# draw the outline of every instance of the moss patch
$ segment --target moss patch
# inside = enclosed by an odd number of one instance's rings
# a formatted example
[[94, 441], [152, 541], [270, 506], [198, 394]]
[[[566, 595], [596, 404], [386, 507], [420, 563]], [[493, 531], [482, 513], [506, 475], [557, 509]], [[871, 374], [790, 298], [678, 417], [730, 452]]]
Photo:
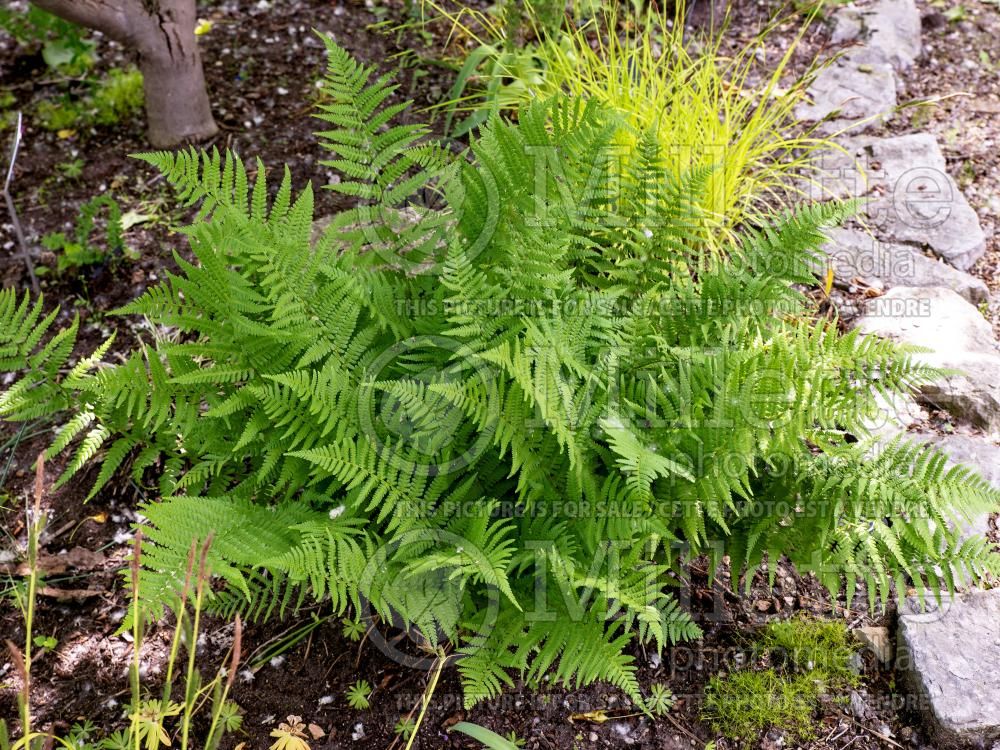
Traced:
[[717, 732], [729, 738], [751, 740], [772, 727], [780, 728], [794, 740], [808, 740], [814, 736], [814, 715], [822, 696], [857, 684], [859, 677], [850, 665], [854, 651], [849, 633], [843, 623], [797, 619], [767, 625], [757, 642], [758, 653], [772, 665], [764, 669], [745, 669], [711, 679], [706, 689], [704, 717]]

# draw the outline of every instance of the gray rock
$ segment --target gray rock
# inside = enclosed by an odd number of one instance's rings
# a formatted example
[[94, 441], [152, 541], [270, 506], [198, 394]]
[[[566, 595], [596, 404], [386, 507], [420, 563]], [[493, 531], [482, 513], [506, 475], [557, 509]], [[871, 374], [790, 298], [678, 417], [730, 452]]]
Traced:
[[907, 69], [921, 54], [921, 17], [914, 0], [879, 0], [862, 12], [863, 16], [862, 20], [867, 42], [870, 47], [881, 51], [889, 62], [898, 70]]
[[[923, 442], [930, 442], [949, 455], [949, 465], [961, 464], [973, 469], [994, 487], [1000, 490], [1000, 447], [988, 437], [983, 436], [956, 434], [949, 435], [927, 434], [916, 434], [913, 439]], [[975, 536], [984, 537], [991, 531], [991, 512], [979, 514], [963, 522], [963, 534], [967, 537]]]
[[798, 119], [808, 122], [821, 121], [818, 131], [829, 134], [847, 131], [860, 132], [890, 119], [896, 108], [896, 79], [893, 69], [888, 63], [863, 59], [861, 50], [849, 52], [831, 62], [820, 71], [808, 91], [811, 102], [799, 105], [795, 113]]
[[980, 279], [927, 256], [908, 245], [881, 242], [861, 230], [835, 228], [826, 231], [830, 241], [823, 249], [834, 274], [834, 284], [851, 291], [858, 281], [866, 286], [884, 289], [898, 286], [921, 287], [943, 287], [951, 289], [973, 304], [989, 301], [989, 292], [985, 283]]
[[995, 355], [999, 353], [991, 326], [974, 306], [950, 289], [939, 287], [895, 287], [882, 296], [865, 301], [865, 315], [855, 323], [862, 333], [893, 339], [897, 342], [930, 349], [931, 353], [916, 356], [940, 359], [952, 355], [980, 354]]
[[915, 702], [940, 744], [984, 747], [1000, 739], [1000, 588], [987, 591], [974, 591], [951, 598], [946, 597], [940, 608], [929, 598], [927, 611], [921, 612], [915, 599], [907, 599], [900, 607], [898, 636], [897, 667], [907, 688], [918, 698]]
[[888, 138], [861, 136], [843, 140], [843, 150], [829, 149], [817, 155], [809, 190], [813, 198], [820, 200], [831, 197], [868, 197], [864, 212], [865, 221], [880, 238], [925, 246], [958, 269], [967, 270], [985, 253], [985, 237], [976, 214], [946, 170], [945, 160], [935, 139], [929, 134], [911, 134]]
[[871, 435], [884, 441], [888, 441], [909, 430], [918, 424], [927, 420], [929, 415], [917, 402], [913, 397], [905, 394], [894, 393], [886, 396], [876, 394], [875, 399], [879, 409], [878, 415], [874, 418], [865, 420], [865, 427]]
[[929, 350], [912, 354], [916, 361], [937, 368], [958, 370], [961, 374], [949, 374], [932, 383], [921, 386], [917, 396], [921, 403], [945, 409], [960, 420], [991, 431], [1000, 431], [1000, 355], [990, 325], [975, 308], [952, 290], [938, 287], [896, 287], [882, 296], [866, 302], [864, 315], [854, 323], [863, 334], [880, 336], [904, 344]]
[[948, 412], [962, 422], [990, 432], [1000, 431], [1000, 384], [997, 377], [1000, 372], [1000, 356], [971, 353], [963, 356], [936, 357], [932, 355], [918, 355], [933, 366], [947, 366], [958, 370], [959, 374], [948, 375], [933, 383], [921, 386], [918, 395], [919, 402]]
[[913, 0], [880, 0], [862, 8], [851, 4], [838, 9], [833, 16], [834, 27], [831, 36], [831, 43], [836, 44], [851, 42], [866, 43], [866, 48], [877, 54], [880, 60], [888, 63], [898, 70], [906, 69], [919, 57], [921, 50], [921, 18]]
[[861, 10], [852, 4], [838, 9], [832, 17], [833, 27], [830, 39], [831, 43], [837, 45], [859, 40], [864, 32], [863, 15]]
[[852, 690], [849, 697], [849, 707], [852, 714], [859, 720], [863, 720], [870, 716], [872, 712], [866, 701], [858, 691]]

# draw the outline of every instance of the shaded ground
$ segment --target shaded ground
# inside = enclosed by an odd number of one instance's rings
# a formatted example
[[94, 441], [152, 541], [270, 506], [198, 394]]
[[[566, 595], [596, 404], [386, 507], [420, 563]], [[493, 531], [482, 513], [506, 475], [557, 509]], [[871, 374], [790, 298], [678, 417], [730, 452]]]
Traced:
[[[566, 750], [576, 747], [702, 748], [715, 734], [698, 718], [707, 677], [742, 662], [756, 624], [802, 612], [841, 618], [853, 628], [873, 621], [858, 603], [848, 612], [811, 581], [782, 570], [773, 589], [760, 581], [746, 598], [707, 585], [704, 571], [695, 567], [684, 595], [706, 631], [705, 640], [669, 650], [661, 659], [637, 651], [642, 686], [664, 682], [681, 700], [668, 717], [654, 721], [632, 714], [619, 691], [600, 686], [578, 691], [520, 689], [466, 713], [453, 670], [446, 671], [420, 735], [421, 748], [470, 747], [475, 745], [445, 731], [462, 718], [528, 739], [527, 747]], [[327, 30], [357, 55], [390, 70], [402, 62], [402, 95], [416, 97], [420, 107], [434, 104], [450, 85], [451, 70], [432, 63], [418, 76], [414, 58], [394, 59], [405, 48], [432, 57], [440, 40], [415, 34], [374, 34], [367, 26], [382, 20], [406, 21], [401, 2], [378, 7], [355, 3], [238, 1], [208, 4], [203, 11], [215, 24], [202, 41], [208, 78], [222, 131], [215, 143], [249, 156], [260, 155], [272, 170], [287, 162], [299, 187], [309, 178], [318, 188], [331, 179], [311, 136], [314, 127], [308, 116], [323, 59], [322, 46], [309, 30]], [[55, 637], [59, 645], [37, 661], [33, 705], [40, 722], [62, 730], [83, 717], [107, 728], [121, 725], [130, 644], [115, 633], [127, 606], [118, 572], [126, 555], [134, 509], [147, 490], [127, 482], [112, 487], [85, 506], [82, 501], [92, 476], [84, 475], [45, 499], [50, 518], [44, 549], [77, 563], [47, 577], [50, 593], [41, 599], [36, 632]], [[69, 228], [83, 202], [107, 189], [124, 205], [155, 217], [129, 231], [127, 239], [139, 259], [114, 258], [75, 274], [43, 276], [47, 296], [84, 319], [82, 342], [92, 346], [117, 324], [104, 313], [135, 297], [173, 267], [171, 251], [184, 249], [170, 229], [183, 221], [161, 181], [125, 154], [144, 149], [141, 118], [63, 139], [29, 123], [13, 189], [26, 233], [32, 238]], [[309, 621], [303, 611], [290, 623], [249, 624], [243, 640], [251, 669], [238, 678], [234, 698], [246, 712], [244, 734], [234, 738], [252, 748], [267, 748], [272, 727], [292, 713], [328, 732], [314, 747], [386, 748], [394, 745], [393, 725], [419, 702], [427, 673], [401, 667], [367, 642], [363, 648], [345, 639], [337, 619], [326, 620], [305, 639], [275, 660], [268, 659], [268, 645], [289, 626]], [[980, 214], [989, 239], [989, 251], [976, 268], [995, 292], [1000, 290], [1000, 246], [994, 232], [1000, 213], [1000, 177], [996, 156], [1000, 93], [997, 69], [986, 66], [979, 49], [1000, 66], [1000, 15], [994, 5], [969, 0], [964, 19], [944, 8], [924, 6], [927, 53], [908, 80], [907, 97], [920, 98], [963, 92], [936, 107], [905, 110], [894, 128], [919, 115], [921, 127], [938, 135], [955, 176]], [[919, 747], [924, 741], [908, 714], [895, 710], [892, 675], [868, 660], [863, 673], [871, 714], [859, 720], [842, 704], [825, 704], [813, 748]], [[31, 460], [52, 439], [49, 425], [33, 424], [24, 429], [0, 424], [0, 518], [8, 550], [11, 538], [23, 542], [23, 506], [31, 485]], [[64, 88], [65, 83], [50, 83], [41, 57], [0, 34], [0, 74], [22, 109]], [[206, 673], [222, 659], [228, 644], [226, 623], [210, 622], [201, 654]], [[13, 667], [6, 655], [0, 656], [0, 717], [15, 716]], [[360, 677], [376, 687], [369, 711], [349, 709], [343, 691]], [[18, 641], [23, 636], [21, 619], [8, 596], [0, 600], [0, 636]], [[150, 633], [147, 678], [155, 683], [169, 628]], [[733, 45], [741, 45], [766, 5], [739, 8]], [[798, 55], [803, 62], [825, 46], [825, 29], [817, 26]], [[25, 286], [21, 265], [3, 262], [0, 273], [5, 285]], [[113, 44], [100, 43], [100, 66], [121, 65], [126, 58]], [[335, 193], [317, 190], [317, 215], [341, 208]], [[84, 162], [81, 176], [68, 179], [57, 166], [78, 158]], [[757, 745], [768, 749], [791, 745], [779, 732], [768, 733]], [[571, 716], [602, 709], [611, 720], [597, 724]], [[12, 252], [10, 225], [0, 228], [2, 254]], [[118, 346], [142, 332], [124, 325]], [[17, 565], [0, 557], [0, 575]], [[57, 463], [47, 470], [50, 484], [61, 468]], [[892, 614], [874, 618], [892, 626]], [[795, 29], [773, 39], [779, 46]], [[1000, 320], [997, 301], [989, 312]], [[721, 739], [718, 748], [735, 746]]]

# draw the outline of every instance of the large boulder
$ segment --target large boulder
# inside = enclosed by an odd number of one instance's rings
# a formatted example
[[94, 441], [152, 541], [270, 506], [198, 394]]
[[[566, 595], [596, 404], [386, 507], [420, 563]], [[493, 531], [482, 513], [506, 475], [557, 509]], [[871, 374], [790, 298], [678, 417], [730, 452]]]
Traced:
[[976, 590], [944, 599], [940, 606], [928, 597], [926, 611], [922, 611], [917, 601], [911, 597], [900, 604], [897, 646], [897, 668], [904, 684], [914, 697], [913, 706], [922, 713], [940, 746], [988, 748], [1000, 739], [1000, 588], [986, 591]]

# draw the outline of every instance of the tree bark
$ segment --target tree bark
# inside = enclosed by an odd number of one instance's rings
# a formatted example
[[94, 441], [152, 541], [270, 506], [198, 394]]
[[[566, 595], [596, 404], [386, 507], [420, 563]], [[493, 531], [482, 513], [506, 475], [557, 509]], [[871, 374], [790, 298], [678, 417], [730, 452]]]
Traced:
[[195, 0], [33, 0], [36, 5], [66, 20], [100, 31], [137, 52], [139, 69], [143, 75], [148, 138], [154, 147], [169, 147], [210, 137], [218, 132], [210, 107], [201, 60], [194, 31], [196, 20]]

